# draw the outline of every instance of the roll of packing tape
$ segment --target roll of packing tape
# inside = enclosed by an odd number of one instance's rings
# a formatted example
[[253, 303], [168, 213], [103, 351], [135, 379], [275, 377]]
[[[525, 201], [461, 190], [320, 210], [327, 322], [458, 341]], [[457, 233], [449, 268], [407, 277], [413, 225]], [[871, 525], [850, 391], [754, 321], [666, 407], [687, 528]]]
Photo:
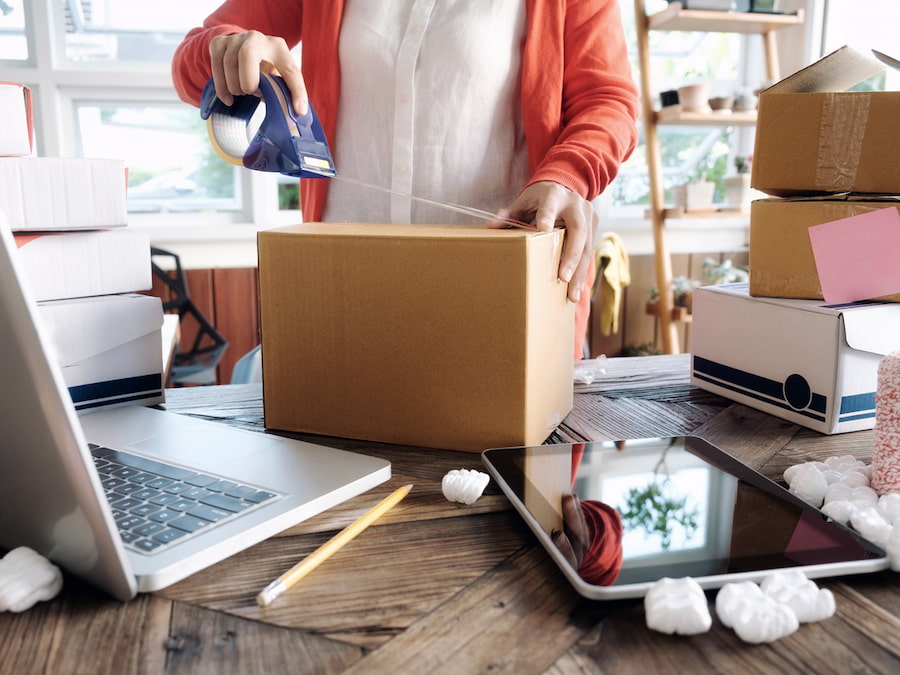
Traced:
[[237, 95], [231, 105], [226, 105], [216, 96], [213, 78], [209, 79], [201, 95], [200, 116], [207, 121], [208, 134], [215, 151], [227, 162], [255, 170], [280, 173], [288, 176], [310, 178], [335, 177], [335, 168], [322, 125], [311, 104], [304, 115], [297, 115], [293, 109], [290, 91], [280, 76], [262, 73], [260, 77], [259, 97], [251, 95]]
[[243, 157], [250, 145], [251, 140], [255, 137], [266, 114], [265, 101], [261, 101], [249, 120], [221, 113], [212, 113], [207, 119], [207, 131], [212, 146], [220, 157], [231, 164], [239, 166], [243, 165]]
[[871, 487], [881, 495], [894, 492], [900, 492], [900, 351], [885, 356], [879, 364], [876, 398], [876, 420], [874, 432]]

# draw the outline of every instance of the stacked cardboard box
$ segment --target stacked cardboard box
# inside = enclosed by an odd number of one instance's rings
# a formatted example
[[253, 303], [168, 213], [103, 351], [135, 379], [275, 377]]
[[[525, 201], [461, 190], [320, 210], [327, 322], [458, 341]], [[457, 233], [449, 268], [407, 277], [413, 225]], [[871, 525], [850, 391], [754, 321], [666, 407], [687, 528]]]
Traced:
[[751, 186], [773, 197], [752, 203], [750, 236], [751, 294], [755, 296], [824, 299], [807, 230], [812, 226], [886, 208], [897, 209], [900, 203], [900, 134], [896, 134], [896, 120], [900, 110], [900, 91], [845, 91], [883, 70], [884, 66], [872, 57], [845, 46], [764, 91], [760, 97]]
[[[772, 196], [752, 203], [750, 231], [750, 282], [745, 284], [698, 289], [693, 299], [692, 380], [695, 385], [824, 433], [837, 433], [874, 427], [878, 364], [885, 355], [900, 348], [900, 304], [889, 302], [826, 304], [809, 228], [875, 211], [900, 208], [900, 166], [896, 161], [900, 140], [893, 127], [900, 109], [900, 92], [847, 92], [849, 88], [884, 69], [874, 58], [845, 47], [765, 90], [760, 98], [751, 186]], [[900, 300], [899, 294], [878, 297], [884, 300]]]
[[[148, 234], [127, 227], [125, 165], [118, 160], [44, 158], [32, 156], [30, 98], [23, 87], [0, 85], [0, 119], [24, 119], [20, 132], [0, 135], [0, 206], [2, 218], [14, 233], [20, 258], [51, 345], [77, 410], [128, 403], [156, 404], [164, 400], [161, 329], [163, 320], [160, 299], [136, 293], [151, 288], [150, 245]], [[19, 95], [8, 95], [9, 90], [17, 90]]]
[[541, 444], [571, 410], [573, 397], [573, 304], [566, 301], [566, 287], [557, 280], [557, 267], [563, 241], [563, 230], [488, 229], [482, 226], [402, 225], [353, 223], [309, 223], [261, 232], [258, 237], [265, 424], [270, 428], [411, 445], [479, 452], [490, 447]]

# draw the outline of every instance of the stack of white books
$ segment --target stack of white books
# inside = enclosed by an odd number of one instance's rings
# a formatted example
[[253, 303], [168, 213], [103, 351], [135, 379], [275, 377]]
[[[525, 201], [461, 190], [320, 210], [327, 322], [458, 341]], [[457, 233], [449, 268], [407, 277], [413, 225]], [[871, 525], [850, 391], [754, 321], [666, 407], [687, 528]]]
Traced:
[[[164, 401], [164, 376], [161, 329], [164, 321], [160, 299], [139, 293], [152, 287], [149, 235], [127, 227], [126, 170], [122, 160], [51, 158], [23, 155], [22, 148], [32, 148], [19, 137], [0, 139], [0, 211], [15, 237], [24, 270], [38, 305], [39, 313], [77, 410], [130, 403], [155, 404]], [[0, 95], [0, 119], [7, 118], [7, 106], [22, 102]], [[26, 110], [30, 133], [30, 109]]]

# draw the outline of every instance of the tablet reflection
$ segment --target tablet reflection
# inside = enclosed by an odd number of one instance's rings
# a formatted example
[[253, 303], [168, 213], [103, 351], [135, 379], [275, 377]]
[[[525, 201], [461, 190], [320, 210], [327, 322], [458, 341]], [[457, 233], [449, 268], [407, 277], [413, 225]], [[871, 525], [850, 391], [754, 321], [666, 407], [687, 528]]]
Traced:
[[604, 503], [592, 500], [582, 501], [574, 494], [562, 495], [561, 501], [564, 529], [551, 531], [551, 539], [569, 563], [586, 582], [598, 585], [605, 586], [614, 584], [621, 569], [623, 556], [622, 541], [622, 521], [617, 511]]
[[758, 574], [769, 570], [796, 567], [855, 564], [883, 558], [884, 553], [727, 453], [696, 436], [493, 449], [484, 454], [504, 490], [560, 564], [576, 571], [582, 579], [595, 586], [628, 587], [652, 583], [665, 576], [717, 579], [726, 574]]

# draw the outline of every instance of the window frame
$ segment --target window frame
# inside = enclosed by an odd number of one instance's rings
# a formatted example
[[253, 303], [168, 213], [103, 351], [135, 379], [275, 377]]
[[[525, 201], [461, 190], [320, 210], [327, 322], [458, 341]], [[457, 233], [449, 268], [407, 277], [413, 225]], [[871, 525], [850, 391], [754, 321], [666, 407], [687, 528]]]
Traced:
[[[169, 63], [151, 63], [112, 61], [91, 63], [79, 63], [66, 60], [62, 5], [58, 0], [25, 0], [23, 4], [25, 16], [25, 34], [28, 51], [27, 60], [0, 60], [1, 79], [19, 82], [31, 88], [34, 103], [36, 152], [42, 156], [79, 157], [78, 106], [82, 104], [109, 106], [140, 104], [167, 106], [188, 106], [177, 95], [172, 84]], [[216, 230], [226, 225], [245, 225], [252, 230], [297, 222], [300, 218], [300, 210], [278, 210], [278, 176], [241, 169], [238, 186], [242, 205], [238, 211], [179, 213], [128, 214], [130, 224], [145, 228], [183, 228], [194, 225], [198, 232]]]

